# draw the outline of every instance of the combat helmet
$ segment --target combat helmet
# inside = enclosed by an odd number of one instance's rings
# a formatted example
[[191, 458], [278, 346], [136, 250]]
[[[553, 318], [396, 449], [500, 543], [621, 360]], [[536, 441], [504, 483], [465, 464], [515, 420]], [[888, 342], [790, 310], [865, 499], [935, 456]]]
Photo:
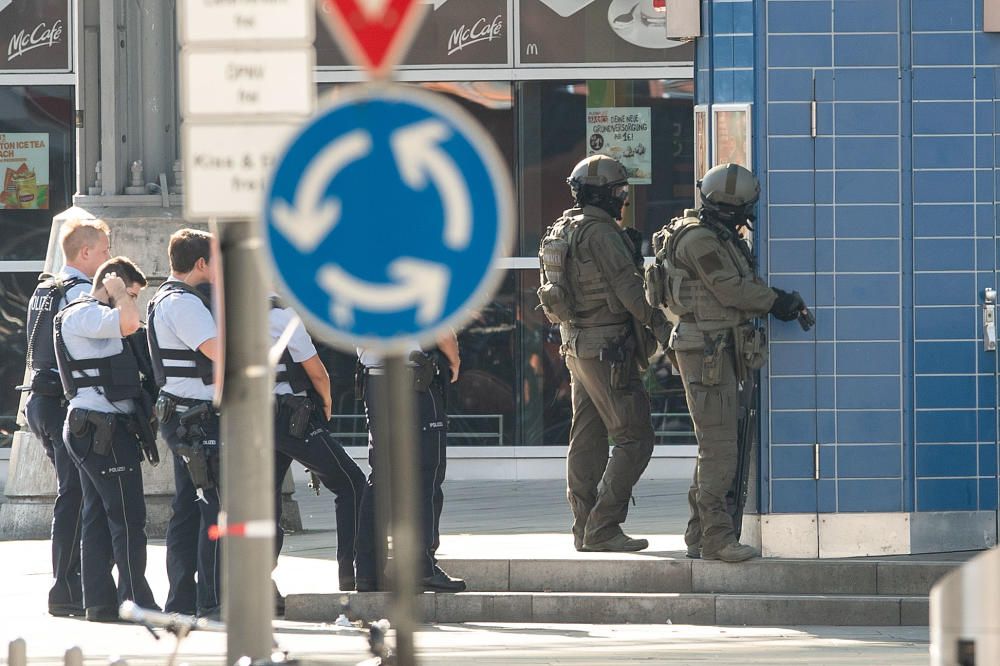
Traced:
[[601, 208], [617, 219], [621, 219], [621, 212], [628, 198], [629, 191], [627, 170], [619, 161], [604, 155], [593, 155], [579, 162], [573, 169], [567, 181], [576, 202], [581, 205], [592, 205]]
[[737, 164], [730, 163], [716, 166], [709, 170], [698, 183], [703, 208], [721, 221], [732, 226], [737, 226], [753, 219], [753, 208], [759, 198], [760, 188], [757, 178], [747, 169]]

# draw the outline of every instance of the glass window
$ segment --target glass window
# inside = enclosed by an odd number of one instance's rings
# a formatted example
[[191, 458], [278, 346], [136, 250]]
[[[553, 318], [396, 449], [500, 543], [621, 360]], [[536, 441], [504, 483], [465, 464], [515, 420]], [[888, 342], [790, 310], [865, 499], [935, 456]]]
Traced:
[[[517, 83], [518, 150], [519, 166], [518, 177], [522, 256], [535, 256], [542, 231], [573, 204], [566, 181], [573, 166], [591, 151], [613, 155], [630, 167], [630, 179], [633, 185], [630, 208], [626, 209], [626, 224], [641, 230], [647, 242], [646, 255], [651, 254], [648, 244], [653, 232], [693, 203], [693, 83], [689, 80], [654, 80], [526, 81]], [[601, 123], [602, 113], [609, 122]]]
[[73, 122], [74, 94], [72, 86], [0, 86], [0, 260], [40, 260], [45, 258], [52, 217], [70, 206], [75, 187], [74, 172]]
[[21, 394], [14, 387], [21, 384], [24, 377], [26, 352], [26, 330], [27, 304], [37, 283], [37, 275], [33, 273], [0, 273], [0, 447], [10, 445], [16, 426], [16, 416]]

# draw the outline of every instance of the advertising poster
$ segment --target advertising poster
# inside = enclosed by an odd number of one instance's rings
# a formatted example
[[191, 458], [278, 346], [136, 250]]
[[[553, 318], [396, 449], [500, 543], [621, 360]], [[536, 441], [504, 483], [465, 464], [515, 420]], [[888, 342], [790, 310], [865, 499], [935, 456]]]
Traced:
[[653, 63], [692, 65], [694, 58], [694, 43], [666, 38], [665, 12], [657, 8], [652, 0], [519, 0], [519, 41], [517, 45], [518, 63], [522, 65]]
[[714, 115], [714, 149], [715, 154], [714, 165], [729, 163], [735, 163], [752, 170], [749, 151], [749, 108], [729, 109], [721, 109], [717, 108], [712, 110]]
[[587, 155], [601, 154], [609, 156], [621, 162], [627, 170], [630, 184], [652, 184], [651, 124], [649, 107], [598, 107], [587, 109]]
[[0, 72], [70, 72], [70, 0], [0, 0]]
[[49, 209], [49, 135], [45, 133], [8, 133], [0, 132], [0, 174], [3, 180], [3, 189], [0, 193], [0, 209]]
[[[507, 0], [422, 0], [424, 16], [412, 44], [402, 63], [402, 67], [441, 67], [470, 65], [485, 66], [510, 66], [508, 48], [510, 33]], [[317, 17], [317, 66], [341, 68], [350, 66], [340, 49], [323, 25], [322, 18]]]

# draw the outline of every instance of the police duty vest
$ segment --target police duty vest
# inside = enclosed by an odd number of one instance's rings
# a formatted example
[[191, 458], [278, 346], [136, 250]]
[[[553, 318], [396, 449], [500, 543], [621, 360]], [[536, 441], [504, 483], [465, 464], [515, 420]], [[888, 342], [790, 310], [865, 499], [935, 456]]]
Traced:
[[[302, 364], [294, 361], [286, 345], [279, 362], [284, 367], [276, 373], [275, 383], [287, 382], [295, 394], [312, 388], [312, 383]], [[282, 309], [284, 306], [277, 297], [271, 297], [270, 302], [271, 309]]]
[[[137, 398], [141, 391], [140, 371], [138, 362], [126, 337], [121, 339], [122, 349], [118, 354], [108, 357], [88, 359], [75, 359], [69, 353], [62, 335], [62, 322], [67, 313], [84, 305], [97, 303], [99, 307], [111, 308], [88, 294], [80, 297], [64, 307], [54, 318], [54, 346], [57, 365], [64, 392], [67, 399], [72, 399], [82, 387], [95, 387], [111, 402]], [[96, 376], [86, 375], [85, 370], [97, 370]]]
[[44, 273], [39, 276], [39, 283], [30, 299], [26, 328], [28, 332], [27, 347], [27, 356], [30, 367], [35, 371], [53, 371], [57, 369], [57, 364], [52, 335], [55, 315], [69, 290], [81, 284], [91, 284], [90, 280], [75, 276], [64, 280], [60, 276]]
[[690, 239], [695, 234], [712, 234], [719, 239], [719, 243], [726, 251], [742, 277], [753, 278], [753, 268], [745, 255], [735, 244], [740, 241], [727, 230], [721, 236], [719, 231], [703, 223], [697, 216], [697, 211], [685, 210], [685, 216], [674, 219], [653, 236], [655, 262], [646, 270], [647, 300], [653, 307], [664, 306], [674, 315], [683, 320], [693, 319], [699, 329], [705, 331], [715, 331], [734, 327], [750, 319], [752, 315], [739, 309], [723, 305], [698, 277], [696, 272], [677, 260], [677, 249], [686, 238]]
[[[166, 349], [159, 346], [154, 325], [157, 305], [168, 295], [180, 293], [187, 293], [195, 295], [211, 313], [211, 303], [204, 294], [182, 282], [175, 280], [170, 280], [162, 284], [147, 306], [148, 345], [154, 377], [157, 386], [162, 388], [166, 383], [168, 377], [199, 378], [206, 385], [212, 385], [214, 381], [212, 361], [198, 350], [184, 349]], [[163, 360], [189, 361], [192, 365], [178, 365], [165, 366]]]

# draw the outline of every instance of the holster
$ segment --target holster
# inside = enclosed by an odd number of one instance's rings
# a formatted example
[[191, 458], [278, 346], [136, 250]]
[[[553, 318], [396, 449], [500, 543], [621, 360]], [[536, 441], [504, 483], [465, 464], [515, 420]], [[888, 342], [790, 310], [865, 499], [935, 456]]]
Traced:
[[176, 447], [176, 453], [181, 456], [185, 463], [195, 488], [209, 489], [215, 487], [215, 481], [204, 446], [199, 442], [193, 444], [185, 442]]
[[92, 437], [91, 451], [102, 456], [110, 455], [112, 448], [116, 418], [114, 414], [81, 409], [72, 409], [69, 414], [68, 419], [70, 431], [74, 436], [82, 438], [88, 436]]
[[276, 400], [278, 409], [288, 413], [288, 426], [287, 433], [290, 437], [303, 440], [309, 431], [311, 419], [316, 407], [315, 403], [307, 396], [279, 395]]
[[610, 380], [612, 389], [621, 390], [628, 387], [631, 374], [631, 367], [635, 360], [635, 344], [631, 336], [625, 336], [612, 341], [600, 351], [599, 360], [610, 360]]
[[726, 344], [727, 332], [710, 334], [706, 332], [704, 336], [705, 343], [701, 382], [706, 386], [716, 386], [721, 382], [723, 365], [723, 355], [726, 351]]
[[413, 350], [409, 356], [409, 360], [413, 365], [413, 373], [414, 389], [419, 392], [425, 393], [429, 391], [437, 373], [437, 364], [432, 356], [421, 351]]

